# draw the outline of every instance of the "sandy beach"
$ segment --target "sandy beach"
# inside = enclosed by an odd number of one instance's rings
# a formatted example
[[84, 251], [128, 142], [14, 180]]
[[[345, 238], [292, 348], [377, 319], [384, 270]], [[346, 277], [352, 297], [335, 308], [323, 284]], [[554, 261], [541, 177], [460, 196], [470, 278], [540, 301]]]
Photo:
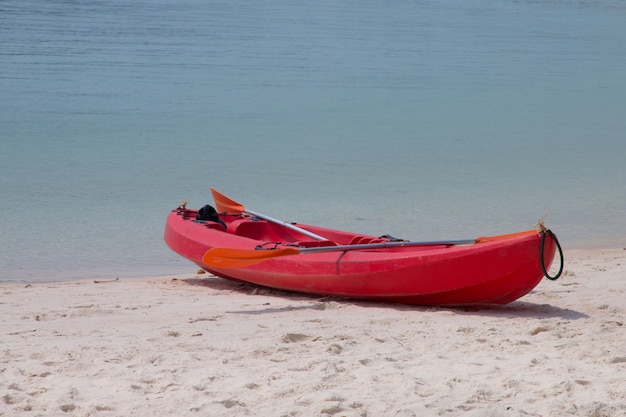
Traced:
[[187, 275], [140, 279], [118, 279], [53, 283], [7, 283], [0, 285], [0, 416], [489, 416], [626, 416], [626, 250], [566, 252], [565, 275], [555, 283], [544, 279], [532, 293], [509, 305], [493, 308], [459, 309], [382, 304], [302, 295], [254, 287], [195, 273], [192, 264]]

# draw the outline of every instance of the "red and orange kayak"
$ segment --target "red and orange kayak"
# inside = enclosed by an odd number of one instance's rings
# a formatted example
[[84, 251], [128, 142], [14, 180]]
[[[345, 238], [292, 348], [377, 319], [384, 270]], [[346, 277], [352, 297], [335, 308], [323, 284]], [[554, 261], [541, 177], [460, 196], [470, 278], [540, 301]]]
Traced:
[[167, 219], [164, 238], [170, 248], [208, 272], [220, 277], [277, 289], [313, 294], [408, 304], [457, 306], [487, 304], [505, 304], [524, 296], [539, 284], [554, 260], [558, 242], [553, 232], [532, 230], [499, 236], [453, 241], [413, 242], [395, 239], [389, 236], [377, 237], [301, 224], [286, 223], [249, 214], [244, 208], [216, 215], [210, 220], [198, 215], [198, 211], [181, 206], [170, 213]]

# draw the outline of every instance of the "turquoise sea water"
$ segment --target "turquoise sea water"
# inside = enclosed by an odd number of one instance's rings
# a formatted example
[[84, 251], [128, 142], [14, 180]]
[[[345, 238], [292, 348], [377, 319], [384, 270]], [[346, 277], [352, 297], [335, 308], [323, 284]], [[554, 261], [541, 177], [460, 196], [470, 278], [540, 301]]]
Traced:
[[167, 249], [162, 239], [165, 216], [185, 198], [196, 208], [210, 201], [210, 185], [252, 209], [281, 219], [417, 240], [470, 238], [531, 228], [541, 216], [559, 236], [564, 248], [626, 247], [626, 4], [622, 1], [340, 1], [98, 1], [0, 0], [0, 281], [46, 281], [99, 277], [163, 275], [196, 271], [192, 265]]

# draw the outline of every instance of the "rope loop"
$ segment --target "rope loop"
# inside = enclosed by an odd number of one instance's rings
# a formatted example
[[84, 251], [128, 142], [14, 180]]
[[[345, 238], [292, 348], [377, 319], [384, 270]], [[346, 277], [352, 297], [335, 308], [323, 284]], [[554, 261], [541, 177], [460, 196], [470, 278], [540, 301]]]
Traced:
[[[542, 271], [545, 277], [553, 281], [558, 279], [561, 275], [563, 271], [564, 265], [564, 259], [562, 249], [558, 240], [555, 234], [549, 229], [545, 228], [541, 219], [538, 228], [541, 235], [540, 255]], [[545, 261], [545, 250], [544, 252], [545, 241], [547, 234], [553, 240], [558, 250], [560, 259], [560, 267], [556, 275], [550, 276], [546, 268]]]

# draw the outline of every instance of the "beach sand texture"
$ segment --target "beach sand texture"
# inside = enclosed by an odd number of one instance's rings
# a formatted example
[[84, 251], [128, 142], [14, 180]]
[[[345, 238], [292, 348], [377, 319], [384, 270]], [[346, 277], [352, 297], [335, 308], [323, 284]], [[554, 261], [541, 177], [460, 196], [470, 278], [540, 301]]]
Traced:
[[206, 274], [156, 278], [28, 284], [12, 283], [0, 285], [0, 416], [470, 416], [626, 416], [626, 250], [566, 252], [565, 274], [558, 282], [543, 281], [531, 294], [509, 305], [494, 308], [458, 309], [382, 304], [309, 296], [270, 290], [218, 279]]

